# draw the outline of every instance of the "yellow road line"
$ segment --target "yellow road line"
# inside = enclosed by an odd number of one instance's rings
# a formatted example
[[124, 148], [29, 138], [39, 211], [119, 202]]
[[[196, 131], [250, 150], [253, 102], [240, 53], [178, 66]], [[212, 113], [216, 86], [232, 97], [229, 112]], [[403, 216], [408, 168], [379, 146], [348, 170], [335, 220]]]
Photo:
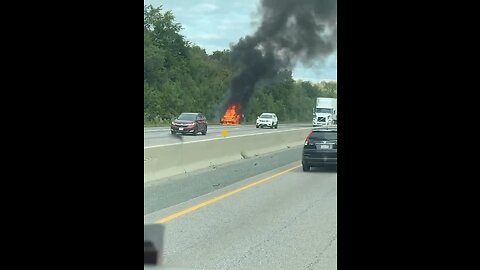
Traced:
[[223, 194], [205, 201], [190, 207], [182, 210], [166, 217], [156, 221], [155, 223], [165, 223], [179, 217], [203, 207], [235, 194], [239, 192], [257, 185], [276, 177], [286, 173], [300, 167], [301, 165], [296, 166], [283, 171], [264, 178], [238, 188], [232, 191]]

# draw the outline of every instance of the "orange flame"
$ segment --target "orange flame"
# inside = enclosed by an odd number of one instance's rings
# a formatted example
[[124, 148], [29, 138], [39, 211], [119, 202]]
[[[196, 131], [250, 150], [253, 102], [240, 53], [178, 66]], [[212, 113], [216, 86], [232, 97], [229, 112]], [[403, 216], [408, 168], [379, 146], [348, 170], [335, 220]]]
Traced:
[[239, 106], [234, 104], [233, 104], [229, 106], [225, 112], [220, 122], [222, 123], [220, 124], [226, 125], [230, 124], [232, 125], [236, 125], [240, 124], [240, 114], [237, 113]]

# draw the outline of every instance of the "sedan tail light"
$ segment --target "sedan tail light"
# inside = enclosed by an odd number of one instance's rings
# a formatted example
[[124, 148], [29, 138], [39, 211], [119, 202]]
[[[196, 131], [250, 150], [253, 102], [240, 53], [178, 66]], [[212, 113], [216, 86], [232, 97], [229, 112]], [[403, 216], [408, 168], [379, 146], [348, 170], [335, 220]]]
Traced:
[[305, 140], [308, 140], [310, 136], [313, 132], [314, 131], [310, 131], [308, 135], [306, 136]]
[[311, 143], [309, 139], [307, 138], [304, 143], [304, 145], [316, 145], [312, 143]]
[[311, 145], [310, 141], [309, 140], [310, 135], [314, 132], [312, 131], [311, 130], [307, 136], [306, 136], [304, 145]]
[[314, 131], [310, 131], [310, 133], [306, 136], [304, 144], [304, 146], [309, 145], [316, 145], [310, 142], [310, 137], [313, 132]]

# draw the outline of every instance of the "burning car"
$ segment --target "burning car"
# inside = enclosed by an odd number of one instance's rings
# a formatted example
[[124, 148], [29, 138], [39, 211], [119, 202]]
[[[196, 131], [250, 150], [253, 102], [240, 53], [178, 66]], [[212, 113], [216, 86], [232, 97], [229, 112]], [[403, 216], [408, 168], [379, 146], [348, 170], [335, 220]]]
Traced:
[[234, 104], [228, 107], [220, 121], [220, 124], [225, 125], [236, 125], [240, 124], [241, 116], [238, 111], [239, 111], [239, 106]]

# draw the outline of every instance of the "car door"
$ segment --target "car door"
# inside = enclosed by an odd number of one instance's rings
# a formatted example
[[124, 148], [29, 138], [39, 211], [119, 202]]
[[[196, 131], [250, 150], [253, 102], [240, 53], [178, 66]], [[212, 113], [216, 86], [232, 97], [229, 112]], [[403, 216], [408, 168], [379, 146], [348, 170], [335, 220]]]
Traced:
[[202, 117], [205, 131], [207, 128], [207, 120], [205, 116], [203, 114]]
[[205, 117], [201, 114], [200, 113], [197, 117], [197, 121], [199, 128], [199, 130], [203, 130], [201, 131], [205, 130]]
[[202, 130], [203, 130], [203, 125], [201, 119], [201, 115], [199, 114], [197, 114], [195, 121], [197, 125], [199, 131]]
[[206, 130], [207, 126], [206, 118], [202, 113], [201, 117], [203, 126], [203, 130]]

